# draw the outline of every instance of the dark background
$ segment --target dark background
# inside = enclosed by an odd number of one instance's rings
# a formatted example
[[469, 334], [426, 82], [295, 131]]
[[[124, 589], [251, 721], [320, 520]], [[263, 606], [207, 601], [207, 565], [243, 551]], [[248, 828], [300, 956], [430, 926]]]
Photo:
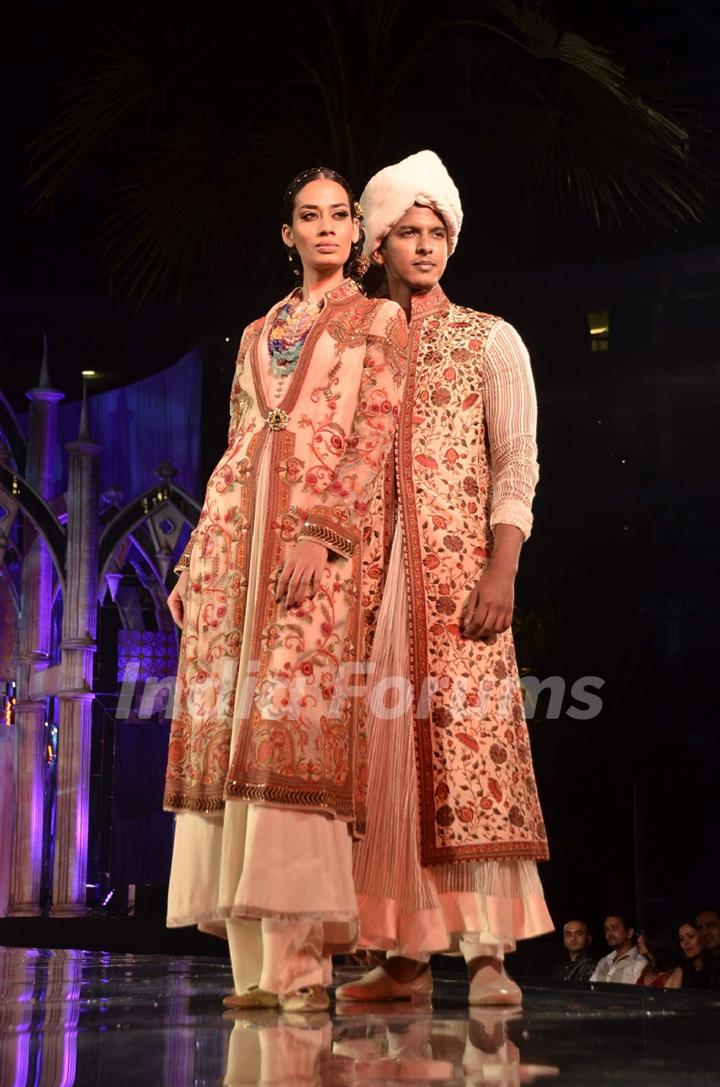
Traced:
[[[3, 51], [4, 95], [2, 205], [6, 215], [0, 319], [0, 386], [19, 410], [38, 372], [43, 331], [49, 333], [51, 378], [71, 397], [79, 395], [81, 369], [98, 370], [97, 388], [108, 388], [165, 368], [195, 345], [204, 352], [203, 460], [206, 476], [224, 439], [230, 377], [240, 331], [290, 285], [279, 239], [279, 204], [283, 186], [300, 169], [322, 160], [347, 173], [358, 192], [371, 171], [427, 145], [440, 154], [460, 187], [466, 217], [460, 244], [443, 285], [455, 301], [500, 314], [517, 325], [531, 349], [539, 394], [541, 475], [534, 533], [525, 550], [518, 586], [517, 654], [523, 670], [538, 677], [563, 676], [568, 689], [582, 676], [602, 677], [603, 712], [589, 721], [568, 716], [569, 693], [558, 717], [542, 701], [530, 728], [552, 855], [542, 874], [556, 923], [580, 913], [597, 925], [605, 910], [622, 905], [671, 918], [720, 900], [718, 873], [716, 650], [719, 631], [717, 441], [720, 394], [720, 244], [714, 184], [707, 180], [703, 221], [668, 225], [637, 209], [599, 228], [586, 210], [558, 207], [550, 191], [540, 190], [528, 220], [521, 160], [508, 149], [510, 124], [477, 75], [488, 58], [431, 36], [425, 59], [387, 100], [387, 73], [429, 26], [419, 5], [403, 6], [391, 50], [372, 67], [365, 43], [366, 22], [354, 4], [337, 16], [342, 44], [333, 55], [317, 3], [228, 8], [218, 6], [27, 3], [6, 18]], [[30, 182], [33, 140], [41, 135], [104, 41], [109, 32], [135, 35], [155, 76], [198, 107], [202, 142], [183, 185], [217, 179], [213, 206], [227, 239], [214, 254], [197, 257], [180, 297], [176, 283], [143, 307], [109, 282], [101, 238], [119, 186], [149, 147], [147, 130], [136, 120], [86, 159], [41, 212], [33, 207], [42, 185]], [[714, 2], [610, 3], [547, 3], [543, 7], [556, 21], [608, 49], [646, 97], [691, 126], [693, 155], [709, 174], [717, 163], [719, 23]], [[326, 67], [338, 55], [345, 65], [337, 126], [329, 123], [318, 88], [298, 58]], [[593, 352], [587, 313], [609, 311], [608, 350]], [[444, 5], [447, 19], [467, 17], [483, 5], [453, 2]], [[179, 201], [175, 230], [190, 229]], [[342, 138], [343, 115], [349, 116], [353, 141]]]

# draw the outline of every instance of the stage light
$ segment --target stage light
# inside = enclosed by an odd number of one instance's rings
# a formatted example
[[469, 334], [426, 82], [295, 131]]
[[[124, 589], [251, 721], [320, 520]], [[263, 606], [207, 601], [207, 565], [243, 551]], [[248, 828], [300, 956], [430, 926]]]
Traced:
[[609, 344], [610, 318], [609, 310], [591, 311], [587, 315], [588, 328], [590, 333], [591, 343], [591, 350], [594, 352], [603, 352], [608, 350]]
[[92, 378], [97, 376], [97, 371], [93, 370], [82, 370], [80, 374], [85, 378]]

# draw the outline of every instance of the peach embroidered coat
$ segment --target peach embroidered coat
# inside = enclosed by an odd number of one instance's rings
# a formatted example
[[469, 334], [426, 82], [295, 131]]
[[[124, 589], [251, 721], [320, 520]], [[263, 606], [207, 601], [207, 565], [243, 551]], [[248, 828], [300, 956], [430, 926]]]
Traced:
[[[408, 376], [396, 441], [398, 491], [408, 589], [411, 679], [415, 698], [415, 742], [419, 788], [421, 855], [425, 866], [457, 861], [500, 859], [542, 859], [548, 856], [545, 829], [538, 800], [511, 630], [488, 641], [472, 642], [460, 636], [461, 609], [491, 553], [493, 524], [514, 523], [528, 536], [530, 523], [526, 484], [513, 496], [512, 467], [522, 449], [498, 448], [491, 466], [483, 400], [485, 345], [501, 319], [451, 304], [439, 286], [427, 295], [414, 298], [411, 320]], [[534, 435], [518, 435], [514, 440], [531, 444], [531, 464], [535, 464]], [[503, 478], [503, 502], [494, 501], [493, 482]]]
[[[384, 532], [370, 516], [370, 501], [393, 436], [406, 364], [407, 334], [404, 315], [396, 303], [365, 298], [352, 281], [330, 292], [307, 338], [287, 391], [276, 404], [270, 390], [268, 332], [283, 301], [243, 333], [232, 395], [228, 448], [210, 478], [202, 512], [188, 548], [189, 579], [166, 783], [165, 808], [177, 812], [218, 813], [227, 799], [320, 812], [351, 822], [357, 817], [355, 786], [358, 698], [338, 680], [342, 667], [363, 658], [365, 633], [361, 597], [361, 565]], [[331, 558], [315, 598], [288, 612], [274, 601], [273, 588], [286, 557], [298, 539], [316, 539], [329, 546]], [[257, 571], [250, 596], [255, 602], [253, 614], [245, 615], [249, 570]], [[250, 542], [260, 529], [263, 546], [251, 563]], [[240, 652], [248, 664], [245, 676], [239, 674]], [[255, 525], [256, 510], [263, 510], [263, 526]]]

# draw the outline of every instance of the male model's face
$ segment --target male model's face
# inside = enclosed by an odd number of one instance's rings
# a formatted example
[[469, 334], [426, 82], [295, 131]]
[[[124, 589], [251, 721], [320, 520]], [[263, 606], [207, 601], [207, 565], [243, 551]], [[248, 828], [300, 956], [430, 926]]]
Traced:
[[385, 267], [392, 296], [394, 283], [401, 283], [413, 293], [429, 291], [440, 281], [446, 267], [448, 256], [447, 229], [441, 217], [430, 207], [414, 205], [394, 226], [373, 258], [378, 263]]

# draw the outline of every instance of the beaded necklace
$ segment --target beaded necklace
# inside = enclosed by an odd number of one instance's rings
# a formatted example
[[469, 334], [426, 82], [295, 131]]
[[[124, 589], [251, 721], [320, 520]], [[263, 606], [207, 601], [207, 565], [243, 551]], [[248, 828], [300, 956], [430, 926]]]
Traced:
[[295, 297], [291, 299], [282, 306], [276, 315], [269, 334], [269, 347], [271, 370], [281, 389], [287, 378], [291, 376], [297, 367], [301, 352], [308, 334], [323, 306], [323, 299], [316, 302]]

